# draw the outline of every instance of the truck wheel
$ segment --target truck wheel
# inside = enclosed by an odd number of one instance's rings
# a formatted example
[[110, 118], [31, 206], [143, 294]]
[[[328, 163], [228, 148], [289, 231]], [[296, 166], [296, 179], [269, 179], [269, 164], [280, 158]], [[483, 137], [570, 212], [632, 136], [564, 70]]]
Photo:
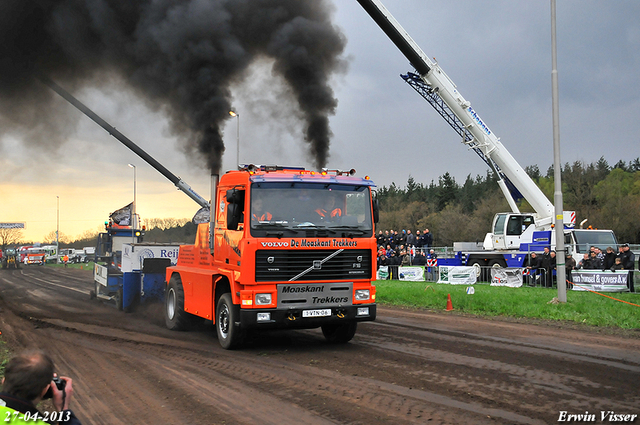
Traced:
[[226, 293], [222, 295], [218, 301], [216, 309], [216, 329], [220, 345], [225, 349], [232, 349], [240, 345], [244, 335], [241, 329], [234, 325], [239, 319], [237, 310], [232, 302], [231, 294]]
[[170, 279], [165, 296], [165, 322], [168, 329], [172, 330], [181, 331], [188, 330], [196, 317], [184, 311], [184, 292], [180, 276], [175, 273]]
[[481, 276], [482, 272], [482, 267], [486, 265], [483, 261], [479, 260], [471, 260], [468, 265], [474, 267], [476, 271], [476, 277], [479, 281]]
[[504, 260], [494, 259], [489, 262], [488, 266], [494, 268], [506, 268], [507, 266], [506, 262]]
[[329, 343], [346, 343], [351, 340], [354, 336], [356, 332], [357, 328], [357, 322], [347, 322], [349, 323], [339, 324], [323, 325], [321, 328], [324, 336]]
[[116, 306], [118, 311], [123, 311], [123, 292], [122, 288], [119, 288], [116, 293], [115, 298]]

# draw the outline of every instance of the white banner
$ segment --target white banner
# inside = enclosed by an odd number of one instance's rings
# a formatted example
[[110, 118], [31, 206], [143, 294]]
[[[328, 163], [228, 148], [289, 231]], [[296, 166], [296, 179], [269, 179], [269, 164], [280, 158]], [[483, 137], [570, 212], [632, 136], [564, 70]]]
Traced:
[[424, 267], [414, 266], [408, 267], [399, 267], [399, 280], [404, 281], [425, 281], [425, 271]]
[[376, 279], [379, 280], [388, 280], [389, 276], [389, 270], [388, 266], [380, 266], [377, 271]]
[[465, 266], [439, 266], [439, 274], [438, 283], [459, 284], [463, 284], [467, 285], [476, 283], [476, 268], [472, 266], [471, 267]]
[[576, 284], [572, 289], [576, 291], [581, 291], [590, 290], [604, 292], [623, 292], [627, 290], [627, 282], [629, 275], [629, 271], [622, 270], [614, 272], [610, 271], [588, 270], [579, 270], [581, 271], [571, 270], [571, 281]]
[[21, 222], [17, 223], [0, 223], [0, 228], [3, 229], [23, 229], [25, 228], [25, 224], [24, 222]]
[[141, 271], [143, 267], [144, 258], [169, 258], [171, 261], [171, 265], [176, 265], [179, 251], [179, 245], [167, 244], [139, 244], [135, 245], [127, 244], [123, 244], [122, 253], [121, 272], [128, 272]]
[[517, 287], [521, 287], [523, 283], [523, 268], [491, 268], [491, 286], [500, 286]]

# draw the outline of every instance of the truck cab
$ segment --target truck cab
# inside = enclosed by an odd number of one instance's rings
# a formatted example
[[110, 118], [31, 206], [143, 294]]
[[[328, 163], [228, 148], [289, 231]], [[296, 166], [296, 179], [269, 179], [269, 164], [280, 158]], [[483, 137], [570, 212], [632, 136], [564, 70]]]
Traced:
[[535, 220], [533, 214], [511, 213], [500, 213], [495, 215], [492, 226], [492, 233], [487, 234], [484, 245], [485, 249], [492, 250], [505, 250], [514, 249], [519, 250], [522, 241], [531, 241], [533, 232], [535, 229]]

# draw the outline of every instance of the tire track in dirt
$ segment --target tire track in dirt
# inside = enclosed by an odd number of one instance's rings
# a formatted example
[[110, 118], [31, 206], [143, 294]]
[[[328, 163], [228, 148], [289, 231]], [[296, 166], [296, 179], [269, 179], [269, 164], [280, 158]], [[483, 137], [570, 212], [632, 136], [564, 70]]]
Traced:
[[[293, 421], [312, 424], [339, 423], [350, 424], [481, 423], [556, 423], [559, 409], [580, 413], [599, 410], [636, 413], [640, 401], [636, 383], [640, 380], [640, 340], [520, 323], [511, 323], [380, 307], [377, 322], [361, 324], [353, 342], [343, 345], [327, 345], [318, 330], [261, 333], [252, 337], [241, 351], [224, 351], [218, 346], [212, 325], [202, 325], [192, 332], [171, 332], [165, 329], [155, 307], [127, 315], [104, 303], [61, 288], [46, 291], [50, 299], [28, 296], [28, 291], [41, 291], [42, 280], [83, 289], [92, 289], [92, 280], [74, 279], [72, 269], [56, 269], [47, 277], [47, 267], [28, 271], [22, 283], [14, 274], [0, 274], [0, 294], [6, 298], [0, 318], [3, 333], [15, 346], [49, 346], [62, 372], [72, 375], [76, 392], [75, 410], [84, 423], [111, 424], [127, 423], [210, 424], [271, 424]], [[37, 315], [24, 310], [28, 303], [39, 309]]]

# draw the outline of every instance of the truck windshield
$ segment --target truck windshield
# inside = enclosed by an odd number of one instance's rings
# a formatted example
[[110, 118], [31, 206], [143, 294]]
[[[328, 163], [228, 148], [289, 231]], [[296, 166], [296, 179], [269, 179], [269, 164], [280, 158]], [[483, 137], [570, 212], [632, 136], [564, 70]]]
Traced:
[[371, 214], [371, 198], [369, 186], [331, 183], [310, 183], [271, 182], [267, 183], [252, 183], [251, 190], [250, 225], [252, 237], [302, 236], [333, 237], [371, 237], [373, 230]]
[[574, 230], [574, 234], [576, 241], [576, 248], [578, 253], [584, 253], [588, 252], [591, 246], [598, 247], [604, 251], [608, 247], [617, 248], [617, 241], [613, 232], [604, 230]]

